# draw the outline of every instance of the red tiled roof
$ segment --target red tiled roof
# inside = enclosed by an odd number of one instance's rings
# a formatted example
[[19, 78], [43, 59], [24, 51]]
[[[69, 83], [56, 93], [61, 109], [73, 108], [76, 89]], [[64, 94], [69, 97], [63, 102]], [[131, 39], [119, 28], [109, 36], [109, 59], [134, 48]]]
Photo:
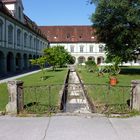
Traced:
[[50, 43], [63, 43], [70, 42], [68, 43], [84, 42], [96, 42], [97, 40], [96, 36], [94, 34], [95, 29], [94, 29], [90, 26], [40, 26], [39, 28], [45, 33]]

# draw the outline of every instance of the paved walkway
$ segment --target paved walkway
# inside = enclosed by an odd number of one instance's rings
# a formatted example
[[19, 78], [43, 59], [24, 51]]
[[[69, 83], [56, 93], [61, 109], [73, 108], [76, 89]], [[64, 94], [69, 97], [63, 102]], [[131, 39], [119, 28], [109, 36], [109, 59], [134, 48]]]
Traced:
[[140, 116], [131, 118], [124, 119], [114, 118], [107, 118], [102, 116], [94, 115], [93, 116], [89, 115], [89, 116], [84, 115], [82, 116], [54, 116], [50, 118], [49, 117], [35, 118], [28, 118], [4, 117], [0, 117], [0, 140], [140, 140]]

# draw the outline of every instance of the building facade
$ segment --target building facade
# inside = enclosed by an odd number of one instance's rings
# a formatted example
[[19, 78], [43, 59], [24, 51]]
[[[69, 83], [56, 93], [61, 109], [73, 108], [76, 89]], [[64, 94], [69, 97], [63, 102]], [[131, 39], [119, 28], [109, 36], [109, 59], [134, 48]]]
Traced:
[[94, 29], [90, 26], [41, 26], [40, 28], [46, 35], [50, 43], [50, 46], [60, 45], [64, 46], [66, 50], [68, 50], [74, 58], [76, 64], [79, 63], [83, 63], [88, 60], [94, 60], [97, 64], [104, 63], [104, 61], [106, 57], [104, 49], [105, 45], [106, 44], [97, 42], [97, 39], [95, 35], [94, 34], [95, 29]]
[[[98, 41], [95, 35], [94, 36], [95, 29], [90, 26], [41, 26], [40, 28], [46, 35], [50, 43], [50, 46], [60, 45], [64, 46], [66, 50], [68, 50], [75, 59], [75, 63], [77, 64], [79, 63], [83, 63], [88, 60], [93, 60], [97, 63], [96, 64], [106, 65], [105, 61], [106, 57], [105, 50], [104, 52], [105, 45], [104, 43], [98, 42]], [[140, 66], [140, 54], [138, 50], [140, 50], [140, 48], [138, 48], [136, 55], [137, 55], [135, 60], [122, 63], [122, 65], [127, 66]]]
[[46, 47], [48, 46], [48, 42], [47, 38], [41, 31], [38, 27], [35, 22], [34, 22], [28, 17], [23, 13], [24, 7], [23, 9], [22, 1], [20, 0], [1, 0], [0, 5], [0, 75], [5, 75], [9, 73], [16, 73], [16, 72], [29, 69], [31, 66], [29, 60], [29, 59], [36, 58], [41, 56], [43, 52], [42, 50]]

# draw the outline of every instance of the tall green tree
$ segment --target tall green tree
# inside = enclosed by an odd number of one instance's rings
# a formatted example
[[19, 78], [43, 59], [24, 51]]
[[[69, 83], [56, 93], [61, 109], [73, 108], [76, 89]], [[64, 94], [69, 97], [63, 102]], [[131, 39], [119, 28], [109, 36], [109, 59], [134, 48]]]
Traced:
[[63, 46], [52, 46], [54, 47], [46, 48], [44, 51], [44, 55], [47, 61], [53, 68], [54, 71], [56, 67], [57, 66], [61, 67], [63, 66], [72, 62], [73, 62], [73, 59], [71, 55], [65, 50]]
[[115, 56], [121, 57], [123, 62], [124, 61], [132, 60], [133, 58], [132, 52], [138, 48], [140, 47], [140, 0], [91, 0], [91, 3], [95, 3], [96, 5], [96, 9], [95, 13], [92, 14], [91, 19], [93, 23], [93, 25], [96, 29], [96, 34], [98, 38], [99, 41], [102, 42], [106, 43], [105, 51], [106, 49], [107, 56], [110, 60]]

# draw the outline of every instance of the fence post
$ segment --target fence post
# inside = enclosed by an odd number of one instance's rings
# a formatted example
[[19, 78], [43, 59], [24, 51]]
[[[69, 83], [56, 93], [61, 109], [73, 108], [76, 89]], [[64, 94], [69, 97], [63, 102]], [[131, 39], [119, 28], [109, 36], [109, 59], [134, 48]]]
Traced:
[[8, 86], [9, 101], [7, 105], [6, 106], [6, 112], [12, 114], [17, 114], [21, 111], [22, 111], [24, 106], [23, 97], [23, 91], [22, 87], [23, 83], [22, 81], [18, 81], [14, 80], [12, 81], [8, 81], [7, 88]]
[[131, 105], [132, 109], [136, 109], [134, 110], [140, 111], [140, 80], [132, 80], [131, 82], [132, 90], [132, 94]]

